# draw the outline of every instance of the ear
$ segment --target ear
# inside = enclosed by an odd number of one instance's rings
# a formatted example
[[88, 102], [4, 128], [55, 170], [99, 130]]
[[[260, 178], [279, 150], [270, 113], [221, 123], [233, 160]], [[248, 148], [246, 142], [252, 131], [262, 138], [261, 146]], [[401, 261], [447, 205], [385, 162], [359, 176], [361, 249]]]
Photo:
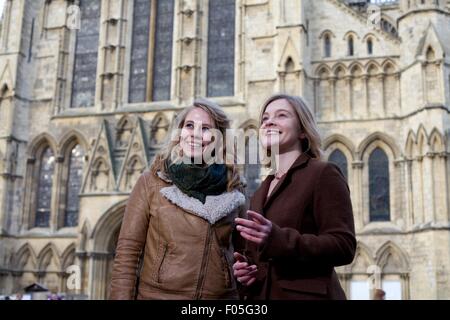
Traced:
[[301, 132], [299, 136], [299, 139], [305, 139], [306, 138], [306, 134], [303, 132]]

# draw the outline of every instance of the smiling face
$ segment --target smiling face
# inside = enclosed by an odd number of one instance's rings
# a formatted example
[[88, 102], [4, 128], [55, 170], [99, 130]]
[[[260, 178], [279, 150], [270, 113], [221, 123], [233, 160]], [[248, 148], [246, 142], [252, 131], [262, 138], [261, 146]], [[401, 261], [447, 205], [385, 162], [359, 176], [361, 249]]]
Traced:
[[271, 149], [271, 146], [278, 145], [280, 153], [288, 152], [294, 150], [301, 150], [300, 139], [304, 138], [304, 133], [302, 133], [301, 126], [296, 112], [286, 99], [279, 99], [271, 102], [266, 108], [261, 119], [261, 142], [264, 148]]
[[206, 111], [201, 108], [196, 107], [187, 114], [181, 129], [180, 146], [185, 157], [197, 159], [201, 158], [207, 146], [212, 143], [212, 136], [211, 130], [215, 128], [213, 119], [211, 117]]

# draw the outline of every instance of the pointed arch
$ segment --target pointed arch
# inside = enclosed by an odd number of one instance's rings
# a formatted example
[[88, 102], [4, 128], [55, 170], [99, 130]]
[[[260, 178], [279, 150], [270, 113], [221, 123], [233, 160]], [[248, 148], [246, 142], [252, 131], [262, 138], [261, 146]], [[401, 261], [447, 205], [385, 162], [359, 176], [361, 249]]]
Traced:
[[425, 56], [427, 61], [434, 61], [436, 59], [436, 55], [435, 51], [431, 45], [430, 45], [427, 47], [426, 54]]
[[328, 35], [333, 38], [336, 38], [336, 35], [329, 29], [325, 29], [327, 30], [323, 30], [319, 36], [319, 39], [323, 39], [326, 35]]
[[409, 260], [407, 254], [396, 244], [393, 241], [389, 240], [382, 245], [376, 252], [376, 263], [381, 269], [383, 273], [407, 273], [409, 270]]
[[389, 151], [392, 155], [394, 159], [396, 159], [400, 157], [400, 150], [397, 144], [393, 138], [386, 134], [381, 132], [375, 132], [370, 135], [365, 139], [361, 142], [357, 149], [357, 154], [359, 154], [362, 158], [362, 156], [366, 151], [371, 144], [378, 141], [385, 145]]
[[81, 132], [75, 129], [71, 129], [63, 135], [59, 141], [59, 145], [58, 143], [60, 154], [63, 155], [76, 144], [80, 144], [86, 153], [89, 149], [89, 144], [87, 140]]
[[28, 152], [27, 153], [29, 158], [35, 158], [38, 151], [46, 146], [49, 146], [52, 150], [53, 154], [58, 154], [58, 149], [56, 141], [53, 136], [47, 133], [42, 133], [33, 138], [32, 140], [29, 144]]
[[298, 69], [299, 67], [299, 63], [298, 59], [299, 55], [298, 51], [291, 37], [289, 35], [284, 46], [282, 52], [280, 59], [278, 63], [278, 67], [283, 69], [284, 68], [286, 63], [289, 59], [290, 58], [292, 62], [294, 69]]
[[417, 155], [422, 156], [424, 156], [428, 150], [429, 145], [429, 141], [427, 132], [423, 124], [421, 124], [418, 129], [417, 134]]
[[95, 160], [92, 167], [95, 170], [99, 170], [102, 165], [104, 166], [104, 170], [108, 170], [110, 169], [108, 165], [108, 163], [105, 158], [104, 158], [100, 156], [95, 159]]
[[351, 160], [354, 160], [354, 155], [355, 149], [354, 145], [352, 141], [346, 137], [340, 134], [334, 134], [329, 136], [323, 140], [323, 149], [326, 150], [332, 145], [338, 143], [338, 144], [342, 144], [351, 156]]
[[128, 163], [128, 166], [132, 164], [135, 160], [136, 161], [144, 166], [145, 166], [145, 161], [137, 154], [134, 155], [129, 159], [127, 165]]
[[295, 65], [293, 61], [292, 57], [289, 56], [286, 61], [284, 65], [284, 71], [287, 72], [294, 72], [295, 70]]
[[371, 39], [378, 42], [379, 40], [379, 38], [373, 33], [368, 33], [362, 38], [361, 42], [365, 43], [369, 39]]
[[444, 152], [445, 150], [445, 146], [444, 137], [437, 128], [433, 128], [433, 129], [430, 134], [428, 143], [430, 146], [432, 151], [435, 152]]
[[35, 269], [37, 264], [37, 259], [36, 254], [34, 251], [33, 247], [27, 242], [28, 243], [23, 244], [14, 256], [14, 257], [12, 261], [12, 268], [19, 271], [22, 271], [25, 267], [26, 266], [31, 263], [31, 264], [34, 270]]
[[111, 239], [113, 235], [113, 230], [120, 228], [126, 204], [128, 200], [126, 199], [119, 202], [112, 206], [102, 214], [100, 218], [91, 233], [90, 237], [94, 242], [94, 252], [101, 252], [105, 253], [110, 251]]
[[342, 63], [339, 63], [335, 65], [332, 70], [333, 70], [333, 75], [338, 77], [342, 77], [346, 75], [347, 75], [347, 70], [346, 66]]
[[13, 79], [11, 71], [10, 62], [11, 61], [7, 60], [6, 64], [0, 76], [1, 91], [1, 95], [0, 98], [12, 97], [14, 93], [13, 84]]
[[150, 136], [151, 145], [156, 146], [162, 145], [166, 140], [167, 139], [171, 124], [169, 120], [165, 114], [161, 112], [160, 112], [155, 115], [155, 116], [152, 121], [150, 126], [151, 130], [151, 138]]
[[392, 60], [388, 59], [382, 63], [381, 67], [384, 73], [388, 74], [392, 74], [398, 72], [398, 70], [395, 63]]
[[374, 260], [373, 260], [370, 248], [363, 243], [359, 241], [358, 240], [354, 259], [351, 265], [350, 264], [350, 269], [352, 274], [366, 274], [369, 267], [370, 266], [374, 264]]
[[374, 61], [371, 61], [366, 64], [366, 73], [370, 75], [376, 75], [380, 73], [380, 67], [378, 63]]
[[316, 70], [316, 76], [322, 79], [326, 79], [327, 78], [332, 74], [332, 70], [331, 69], [328, 65], [324, 64], [320, 65], [319, 65]]
[[133, 115], [125, 114], [119, 120], [116, 125], [116, 129], [121, 130], [128, 130], [133, 128], [134, 127], [133, 124], [135, 123], [135, 119]]
[[240, 129], [245, 129], [243, 130], [253, 129], [258, 130], [259, 125], [258, 120], [250, 118], [250, 119], [245, 120], [245, 121], [237, 127]]
[[359, 39], [360, 39], [360, 37], [355, 31], [349, 30], [351, 31], [346, 32], [343, 38], [343, 40], [347, 40], [350, 38], [348, 37], [353, 37], [354, 40]]
[[71, 243], [64, 251], [61, 256], [61, 263], [62, 271], [65, 271], [68, 267], [74, 263], [75, 259], [76, 247], [74, 243]]
[[406, 141], [405, 146], [405, 153], [408, 158], [412, 158], [415, 152], [416, 141], [416, 137], [414, 132], [411, 130], [409, 130]]
[[350, 73], [353, 77], [357, 77], [362, 75], [364, 72], [364, 67], [358, 62], [353, 62], [349, 67]]
[[50, 242], [41, 250], [37, 257], [38, 265], [38, 269], [42, 271], [47, 269], [53, 258], [56, 263], [56, 266], [59, 267], [61, 266], [60, 261], [58, 250], [54, 244]]
[[86, 219], [84, 222], [78, 237], [77, 242], [77, 250], [81, 252], [85, 252], [87, 248], [87, 242], [91, 233], [91, 229], [90, 225], [89, 220]]
[[13, 92], [9, 85], [5, 83], [1, 86], [0, 93], [0, 100], [7, 98], [9, 98], [13, 96]]

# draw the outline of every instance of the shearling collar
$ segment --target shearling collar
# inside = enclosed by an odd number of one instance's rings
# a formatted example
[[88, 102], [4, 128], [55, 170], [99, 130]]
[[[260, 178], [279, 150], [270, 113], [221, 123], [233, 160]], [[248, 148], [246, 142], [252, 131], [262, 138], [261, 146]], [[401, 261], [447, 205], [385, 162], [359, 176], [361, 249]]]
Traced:
[[207, 196], [204, 204], [199, 200], [183, 193], [177, 186], [173, 185], [171, 186], [160, 189], [160, 193], [171, 202], [181, 208], [206, 220], [211, 224], [215, 224], [219, 220], [233, 212], [237, 208], [245, 204], [245, 196], [240, 192], [236, 190], [215, 196]]

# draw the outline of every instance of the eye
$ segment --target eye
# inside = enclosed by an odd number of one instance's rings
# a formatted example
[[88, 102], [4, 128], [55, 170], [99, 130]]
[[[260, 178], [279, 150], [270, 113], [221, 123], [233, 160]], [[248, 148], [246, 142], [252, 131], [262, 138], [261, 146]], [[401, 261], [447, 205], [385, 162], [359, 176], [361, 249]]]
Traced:
[[279, 117], [287, 117], [287, 114], [283, 113], [279, 114]]
[[202, 127], [202, 131], [205, 132], [209, 131], [211, 129], [208, 127]]
[[269, 119], [268, 118], [267, 116], [264, 116], [261, 121], [264, 123], [265, 122]]
[[184, 127], [189, 129], [193, 129], [194, 127], [195, 126], [191, 123], [186, 123]]

